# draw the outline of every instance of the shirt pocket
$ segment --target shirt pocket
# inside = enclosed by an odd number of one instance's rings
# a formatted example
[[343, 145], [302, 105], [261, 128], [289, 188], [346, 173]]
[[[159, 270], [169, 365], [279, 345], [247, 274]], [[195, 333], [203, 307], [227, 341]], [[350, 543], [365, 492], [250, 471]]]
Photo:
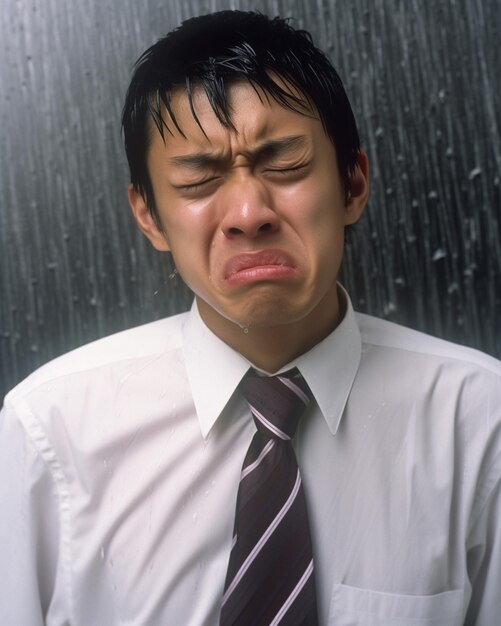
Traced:
[[463, 590], [454, 590], [428, 596], [392, 594], [357, 588], [340, 584], [335, 586], [329, 613], [328, 626], [461, 626], [463, 622]]

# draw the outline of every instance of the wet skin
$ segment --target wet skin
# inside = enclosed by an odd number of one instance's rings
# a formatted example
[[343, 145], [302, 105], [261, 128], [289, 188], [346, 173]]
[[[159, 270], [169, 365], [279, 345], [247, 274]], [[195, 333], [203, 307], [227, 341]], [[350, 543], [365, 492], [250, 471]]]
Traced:
[[235, 130], [223, 127], [214, 114], [205, 95], [201, 91], [195, 92], [195, 109], [204, 131], [194, 119], [185, 93], [180, 90], [172, 95], [173, 108], [185, 138], [170, 124], [164, 140], [154, 128], [147, 161], [161, 227], [155, 224], [141, 195], [129, 186], [129, 200], [137, 223], [157, 250], [171, 252], [179, 273], [195, 294], [202, 319], [213, 332], [259, 367], [272, 372], [317, 343], [337, 325], [340, 315], [336, 280], [342, 257], [345, 225], [356, 223], [362, 213], [368, 196], [368, 167], [366, 154], [362, 152], [345, 195], [338, 170], [335, 150], [316, 115], [306, 116], [286, 109], [270, 98], [260, 97], [248, 83], [242, 82], [228, 87]]

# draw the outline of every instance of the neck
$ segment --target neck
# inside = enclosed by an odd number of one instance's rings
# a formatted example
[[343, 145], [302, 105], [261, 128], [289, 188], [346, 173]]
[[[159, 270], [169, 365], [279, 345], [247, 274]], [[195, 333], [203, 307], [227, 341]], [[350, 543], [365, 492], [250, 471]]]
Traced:
[[210, 330], [226, 343], [242, 355], [257, 367], [269, 373], [274, 373], [295, 358], [308, 351], [321, 341], [337, 327], [344, 315], [344, 306], [340, 306], [340, 300], [335, 285], [320, 304], [305, 316], [300, 319], [285, 324], [243, 328], [237, 324], [223, 317], [203, 301], [197, 299], [198, 306], [201, 317]]

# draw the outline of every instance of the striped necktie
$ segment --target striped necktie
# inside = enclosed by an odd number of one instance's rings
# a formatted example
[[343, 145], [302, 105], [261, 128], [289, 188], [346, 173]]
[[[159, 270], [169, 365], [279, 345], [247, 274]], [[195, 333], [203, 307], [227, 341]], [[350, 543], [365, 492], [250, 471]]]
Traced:
[[306, 506], [299, 470], [291, 440], [294, 436], [300, 417], [309, 401], [309, 389], [296, 368], [282, 375], [270, 377], [262, 377], [251, 371], [241, 382], [241, 390], [250, 407], [257, 429], [244, 460], [238, 492], [233, 540], [222, 603], [220, 626], [314, 626], [318, 623], [316, 605], [312, 552]]

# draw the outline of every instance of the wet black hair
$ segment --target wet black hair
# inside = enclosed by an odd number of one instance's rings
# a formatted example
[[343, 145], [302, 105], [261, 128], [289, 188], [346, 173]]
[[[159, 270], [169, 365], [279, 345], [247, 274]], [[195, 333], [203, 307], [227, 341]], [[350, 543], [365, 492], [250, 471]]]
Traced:
[[[339, 172], [345, 189], [356, 165], [360, 144], [356, 122], [340, 77], [324, 53], [313, 44], [311, 36], [307, 31], [293, 28], [288, 20], [277, 17], [271, 18], [261, 13], [227, 10], [188, 19], [144, 52], [137, 61], [126, 97], [122, 117], [122, 125], [131, 183], [144, 198], [153, 217], [158, 222], [153, 192], [147, 167], [147, 153], [151, 139], [151, 119], [165, 141], [165, 131], [172, 132], [161, 110], [167, 110], [171, 123], [182, 133], [171, 106], [171, 93], [178, 88], [185, 89], [195, 120], [199, 123], [192, 101], [195, 86], [203, 89], [217, 117], [223, 126], [232, 128], [232, 116], [226, 90], [229, 84], [243, 79], [263, 90], [284, 107], [305, 115], [318, 114], [326, 132], [336, 150]], [[274, 77], [279, 76], [292, 90], [277, 81]]]

